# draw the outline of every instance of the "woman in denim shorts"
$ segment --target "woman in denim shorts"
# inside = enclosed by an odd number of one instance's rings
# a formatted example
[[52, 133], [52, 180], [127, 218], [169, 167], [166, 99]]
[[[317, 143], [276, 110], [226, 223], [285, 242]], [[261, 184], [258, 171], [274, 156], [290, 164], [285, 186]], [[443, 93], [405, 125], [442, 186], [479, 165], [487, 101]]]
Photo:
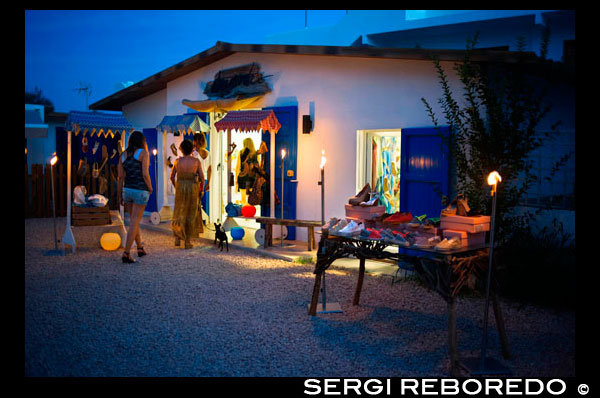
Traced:
[[134, 131], [129, 138], [128, 146], [126, 150], [119, 159], [118, 170], [118, 188], [121, 199], [121, 203], [130, 215], [130, 224], [126, 239], [125, 250], [122, 257], [123, 263], [134, 263], [135, 261], [129, 253], [135, 239], [138, 257], [146, 255], [142, 243], [139, 226], [149, 197], [152, 192], [152, 187], [149, 172], [149, 156], [146, 141], [144, 135], [138, 131]]

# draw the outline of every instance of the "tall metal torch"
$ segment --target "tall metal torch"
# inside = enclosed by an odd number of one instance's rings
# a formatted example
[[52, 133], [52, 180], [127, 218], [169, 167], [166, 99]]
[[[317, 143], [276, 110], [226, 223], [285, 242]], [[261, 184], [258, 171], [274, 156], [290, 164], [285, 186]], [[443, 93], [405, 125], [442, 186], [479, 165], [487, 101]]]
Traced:
[[157, 173], [157, 150], [155, 147], [152, 151], [154, 157], [155, 169], [155, 187], [154, 191], [156, 203], [156, 212], [158, 212], [159, 211], [158, 206], [158, 193], [157, 186], [158, 188]]
[[[286, 154], [286, 150], [282, 148], [281, 153], [281, 218], [283, 221], [284, 217], [284, 161]], [[281, 247], [285, 246], [283, 241], [284, 239], [283, 230], [283, 224], [281, 224]]]
[[325, 154], [325, 150], [323, 148], [322, 152], [320, 168], [321, 174], [321, 179], [319, 183], [321, 187], [321, 225], [325, 224], [324, 218], [325, 220], [324, 213], [324, 166], [326, 162]]
[[483, 330], [481, 354], [481, 358], [469, 358], [462, 361], [465, 366], [472, 375], [487, 375], [510, 374], [510, 370], [492, 358], [486, 358], [487, 344], [487, 334], [490, 290], [493, 259], [494, 242], [495, 220], [497, 192], [497, 184], [502, 181], [501, 177], [497, 171], [493, 171], [488, 175], [487, 180], [488, 185], [492, 186], [491, 192], [492, 200], [489, 253], [488, 273], [487, 278], [485, 307], [484, 310]]
[[51, 182], [53, 210], [53, 216], [54, 238], [55, 248], [46, 252], [45, 255], [63, 255], [62, 250], [58, 250], [58, 244], [56, 226], [56, 214], [55, 209], [56, 207], [55, 203], [54, 182], [53, 167], [57, 162], [58, 158], [55, 152], [50, 160]]
[[[329, 309], [327, 304], [326, 283], [326, 273], [327, 272], [323, 271], [322, 276], [322, 284], [321, 288], [322, 298], [321, 310], [317, 309], [317, 313], [338, 313], [342, 312], [341, 305], [337, 302], [329, 303]], [[321, 155], [320, 171], [321, 173], [320, 180], [317, 184], [321, 186], [321, 223], [322, 227], [325, 223], [324, 208], [324, 167], [326, 162], [325, 151], [323, 148]]]

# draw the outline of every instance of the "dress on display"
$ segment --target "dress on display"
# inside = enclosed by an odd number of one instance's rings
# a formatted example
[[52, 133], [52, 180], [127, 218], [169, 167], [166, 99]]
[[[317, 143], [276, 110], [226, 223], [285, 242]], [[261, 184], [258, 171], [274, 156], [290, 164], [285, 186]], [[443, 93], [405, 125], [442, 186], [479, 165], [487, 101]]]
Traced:
[[182, 172], [177, 174], [175, 197], [175, 204], [171, 226], [175, 237], [184, 240], [188, 240], [193, 237], [197, 237], [199, 233], [203, 232], [202, 220], [198, 215], [198, 205], [200, 189], [200, 184], [196, 179], [196, 174], [189, 172]]
[[237, 179], [238, 191], [241, 189], [250, 189], [253, 185], [257, 175], [255, 168], [259, 166], [258, 157], [257, 153], [254, 149], [253, 145], [249, 149], [245, 139], [244, 144], [244, 149], [240, 152], [239, 159], [239, 171]]

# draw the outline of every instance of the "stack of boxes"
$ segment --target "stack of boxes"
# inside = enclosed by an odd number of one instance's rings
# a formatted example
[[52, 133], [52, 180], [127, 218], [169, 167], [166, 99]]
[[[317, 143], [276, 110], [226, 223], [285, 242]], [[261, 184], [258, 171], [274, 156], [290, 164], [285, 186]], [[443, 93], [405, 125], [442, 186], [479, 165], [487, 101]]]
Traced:
[[373, 220], [373, 225], [370, 225], [370, 221], [385, 214], [385, 206], [355, 206], [348, 204], [345, 205], [346, 218], [349, 220], [354, 220], [358, 222], [363, 222], [366, 227], [375, 227]]
[[453, 237], [458, 237], [461, 241], [462, 247], [478, 245], [485, 243], [486, 232], [490, 230], [490, 216], [463, 216], [454, 215], [450, 216], [440, 216], [440, 228], [442, 229], [443, 237], [449, 239]]

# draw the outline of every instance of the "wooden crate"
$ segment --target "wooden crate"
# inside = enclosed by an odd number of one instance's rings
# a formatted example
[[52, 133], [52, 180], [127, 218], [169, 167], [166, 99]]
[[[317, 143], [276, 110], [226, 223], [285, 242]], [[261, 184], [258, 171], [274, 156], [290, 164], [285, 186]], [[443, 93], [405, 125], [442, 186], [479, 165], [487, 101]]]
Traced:
[[109, 206], [107, 205], [103, 207], [83, 207], [72, 205], [71, 226], [89, 226], [106, 225], [111, 224], [111, 218], [110, 213]]

